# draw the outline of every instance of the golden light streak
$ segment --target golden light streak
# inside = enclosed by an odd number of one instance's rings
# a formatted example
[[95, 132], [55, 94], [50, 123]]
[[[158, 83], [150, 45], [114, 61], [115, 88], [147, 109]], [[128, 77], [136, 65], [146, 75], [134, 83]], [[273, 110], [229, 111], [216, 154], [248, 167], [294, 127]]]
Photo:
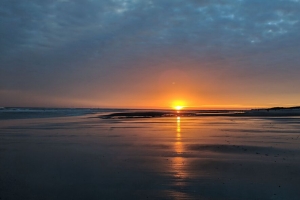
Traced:
[[180, 134], [181, 130], [180, 121], [180, 117], [177, 117], [177, 139], [180, 139], [181, 135]]
[[172, 171], [175, 172], [174, 175], [174, 185], [179, 186], [185, 186], [185, 181], [182, 181], [187, 178], [187, 174], [185, 168], [185, 159], [182, 155], [184, 152], [184, 147], [181, 138], [181, 118], [178, 116], [176, 119], [177, 124], [176, 133], [176, 140], [174, 144], [174, 150], [176, 154], [176, 156], [172, 158], [172, 163], [171, 168], [172, 166]]

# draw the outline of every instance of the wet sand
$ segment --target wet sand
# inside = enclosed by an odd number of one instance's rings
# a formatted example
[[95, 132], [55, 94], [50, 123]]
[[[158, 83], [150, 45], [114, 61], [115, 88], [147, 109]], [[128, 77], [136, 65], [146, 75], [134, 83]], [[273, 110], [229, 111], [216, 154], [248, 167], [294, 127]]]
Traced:
[[103, 119], [91, 115], [53, 118], [4, 120], [0, 122], [0, 200], [22, 199], [202, 199], [206, 200], [233, 199], [239, 200], [244, 199], [281, 199], [296, 200], [300, 199], [300, 117], [232, 117], [228, 116], [196, 117], [175, 116], [169, 117], [147, 118]]

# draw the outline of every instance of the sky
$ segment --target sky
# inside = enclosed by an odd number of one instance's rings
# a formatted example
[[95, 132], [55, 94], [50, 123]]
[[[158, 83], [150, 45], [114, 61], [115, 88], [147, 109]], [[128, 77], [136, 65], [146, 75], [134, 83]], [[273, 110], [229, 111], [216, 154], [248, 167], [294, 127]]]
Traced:
[[180, 105], [196, 108], [247, 108], [300, 105], [300, 33], [300, 0], [0, 0], [0, 106], [76, 107], [110, 107], [159, 108]]

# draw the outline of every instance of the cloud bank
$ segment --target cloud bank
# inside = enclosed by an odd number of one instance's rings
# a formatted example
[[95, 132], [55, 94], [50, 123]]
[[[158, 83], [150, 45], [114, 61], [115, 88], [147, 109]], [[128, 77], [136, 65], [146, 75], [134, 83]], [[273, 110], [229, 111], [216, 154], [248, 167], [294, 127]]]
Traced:
[[[164, 90], [160, 89], [161, 85], [167, 84], [160, 78], [170, 71], [180, 71], [188, 78], [183, 78], [177, 73], [168, 73], [176, 80], [182, 80], [182, 90], [190, 90], [197, 95], [204, 95], [208, 96], [229, 94], [241, 101], [249, 95], [255, 96], [267, 93], [273, 98], [278, 97], [283, 102], [292, 102], [291, 98], [299, 98], [295, 94], [300, 92], [294, 85], [300, 83], [297, 76], [300, 72], [298, 53], [300, 49], [300, 1], [295, 0], [173, 0], [44, 0], [2, 0], [0, 8], [0, 92], [6, 95], [1, 97], [2, 104], [8, 105], [11, 98], [26, 93], [39, 97], [41, 104], [51, 97], [66, 99], [81, 98], [83, 102], [95, 102], [87, 105], [112, 105], [106, 102], [119, 103], [110, 100], [122, 97], [129, 102], [134, 98], [148, 94], [166, 93], [169, 86], [163, 86]], [[283, 100], [281, 95], [290, 95]], [[16, 95], [7, 95], [9, 93], [16, 93]]]

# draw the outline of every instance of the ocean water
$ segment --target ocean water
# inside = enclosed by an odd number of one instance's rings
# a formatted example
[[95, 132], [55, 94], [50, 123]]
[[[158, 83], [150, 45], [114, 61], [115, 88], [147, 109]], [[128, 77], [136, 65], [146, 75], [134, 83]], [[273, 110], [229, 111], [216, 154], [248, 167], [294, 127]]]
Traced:
[[[0, 199], [118, 199], [196, 199], [213, 200], [226, 199], [247, 200], [260, 199], [264, 200], [279, 199], [300, 200], [300, 117], [236, 117], [223, 115], [199, 116], [171, 115], [155, 117], [136, 117], [106, 118], [102, 116], [113, 113], [136, 112], [150, 112], [138, 110], [80, 109], [64, 109], [2, 108], [0, 112]], [[229, 111], [218, 111], [226, 114]]]

